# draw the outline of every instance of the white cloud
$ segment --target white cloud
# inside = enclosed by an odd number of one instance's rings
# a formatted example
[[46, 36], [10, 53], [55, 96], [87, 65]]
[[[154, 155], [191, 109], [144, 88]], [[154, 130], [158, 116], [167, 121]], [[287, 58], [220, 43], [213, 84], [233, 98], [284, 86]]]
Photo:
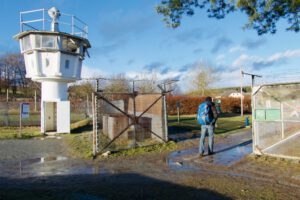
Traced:
[[288, 61], [288, 59], [293, 58], [300, 57], [300, 49], [295, 49], [297, 50], [288, 50], [284, 52], [282, 52], [276, 53], [268, 57], [253, 56], [245, 54], [243, 54], [233, 61], [232, 66], [236, 68], [247, 66], [252, 67], [257, 69], [261, 69], [261, 68], [273, 66], [275, 64], [279, 65], [280, 64], [286, 61]]
[[158, 82], [159, 82], [170, 79], [177, 80], [179, 80], [178, 84], [177, 84], [180, 89], [180, 91], [185, 92], [186, 92], [191, 89], [192, 85], [191, 83], [196, 70], [192, 67], [187, 70], [183, 71], [180, 71], [180, 69], [171, 69], [165, 73], [159, 73], [159, 71], [155, 69], [149, 72], [149, 71], [140, 72], [134, 71], [127, 72], [125, 76], [131, 79], [137, 79], [141, 80], [146, 79], [154, 80]]
[[221, 54], [217, 56], [216, 59], [217, 61], [221, 61], [224, 60], [225, 56], [225, 54]]
[[239, 45], [237, 46], [235, 46], [229, 49], [229, 53], [243, 52], [246, 51], [246, 48], [243, 47]]
[[274, 55], [270, 56], [268, 60], [271, 61], [277, 61], [281, 59], [296, 57], [300, 57], [300, 49], [296, 49], [298, 50], [288, 50], [284, 52], [280, 53], [272, 54]]
[[82, 70], [81, 77], [84, 78], [89, 78], [102, 77], [106, 75], [108, 75], [100, 69], [99, 68], [95, 68], [89, 67], [85, 65], [83, 65]]
[[125, 73], [126, 77], [133, 79], [153, 79], [153, 78], [157, 80], [158, 81], [160, 81], [168, 79], [174, 79], [178, 77], [179, 76], [183, 75], [183, 72], [179, 72], [178, 70], [171, 70], [166, 73], [162, 74], [154, 70], [151, 72], [137, 72], [133, 71]]
[[252, 64], [254, 62], [260, 58], [256, 56], [251, 56], [244, 54], [242, 54], [242, 55], [237, 58], [237, 59], [233, 61], [232, 65], [234, 68], [238, 68], [242, 67], [246, 65]]

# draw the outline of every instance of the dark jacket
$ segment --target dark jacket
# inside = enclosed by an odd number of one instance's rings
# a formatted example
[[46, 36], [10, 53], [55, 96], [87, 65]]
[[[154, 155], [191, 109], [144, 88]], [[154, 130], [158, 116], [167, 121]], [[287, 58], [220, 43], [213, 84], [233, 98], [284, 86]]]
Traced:
[[218, 118], [218, 113], [214, 102], [208, 102], [208, 106], [209, 104], [211, 106], [211, 110], [210, 117], [213, 118], [213, 121], [212, 123], [214, 126]]

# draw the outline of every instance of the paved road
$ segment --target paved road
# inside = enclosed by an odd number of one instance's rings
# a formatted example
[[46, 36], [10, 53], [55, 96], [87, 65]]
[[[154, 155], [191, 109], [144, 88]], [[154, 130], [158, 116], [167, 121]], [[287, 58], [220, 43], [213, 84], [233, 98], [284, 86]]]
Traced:
[[16, 178], [18, 177], [22, 178], [27, 177], [69, 174], [98, 174], [105, 173], [102, 169], [100, 170], [98, 166], [94, 166], [92, 162], [85, 160], [77, 159], [68, 157], [68, 153], [62, 137], [62, 139], [33, 139], [19, 140], [15, 139], [11, 140], [0, 140], [0, 177], [12, 177]]
[[66, 154], [66, 150], [64, 146], [64, 143], [62, 139], [43, 139], [45, 140], [37, 139], [23, 139], [25, 140], [17, 139], [13, 139], [9, 140], [0, 140], [0, 160], [21, 160], [40, 157], [55, 156], [59, 155], [60, 156], [65, 156]]

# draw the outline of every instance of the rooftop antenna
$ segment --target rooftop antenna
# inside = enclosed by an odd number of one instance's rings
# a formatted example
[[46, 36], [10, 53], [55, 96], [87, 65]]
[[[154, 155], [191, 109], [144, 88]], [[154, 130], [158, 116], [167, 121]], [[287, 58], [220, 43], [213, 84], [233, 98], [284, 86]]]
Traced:
[[51, 25], [51, 31], [55, 32], [59, 32], [58, 21], [59, 17], [61, 16], [60, 12], [57, 8], [53, 7], [49, 9], [48, 12], [48, 13], [52, 20]]

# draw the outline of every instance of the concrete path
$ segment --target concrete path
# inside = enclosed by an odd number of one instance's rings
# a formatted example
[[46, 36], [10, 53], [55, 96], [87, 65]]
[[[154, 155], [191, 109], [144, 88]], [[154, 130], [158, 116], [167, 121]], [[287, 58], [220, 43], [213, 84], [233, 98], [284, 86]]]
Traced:
[[[198, 155], [198, 147], [193, 148], [179, 151], [172, 152], [167, 159], [170, 167], [175, 169], [186, 168], [187, 164], [192, 162], [195, 163], [208, 164], [224, 166], [230, 166], [236, 163], [252, 152], [252, 134], [251, 129], [246, 129], [239, 132], [228, 135], [224, 137], [215, 139], [215, 144], [214, 148], [215, 154], [209, 156], [205, 154], [201, 159]], [[207, 140], [206, 143], [207, 146]]]

